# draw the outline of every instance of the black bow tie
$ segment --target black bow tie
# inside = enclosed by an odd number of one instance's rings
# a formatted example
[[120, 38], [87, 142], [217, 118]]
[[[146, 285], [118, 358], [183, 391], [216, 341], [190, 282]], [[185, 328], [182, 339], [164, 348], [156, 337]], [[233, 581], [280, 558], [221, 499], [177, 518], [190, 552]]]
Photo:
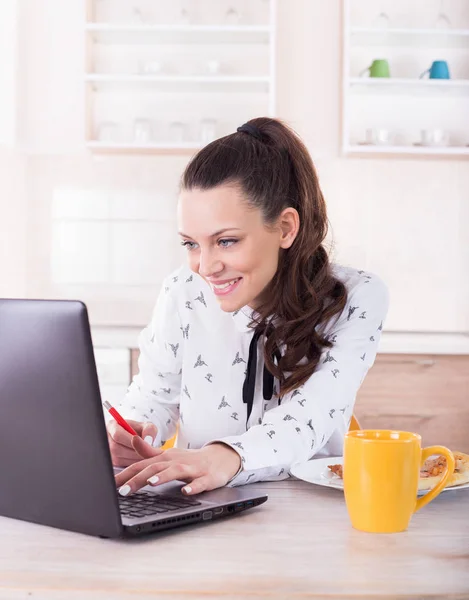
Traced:
[[[257, 349], [258, 341], [263, 331], [255, 331], [250, 344], [246, 376], [243, 385], [243, 401], [247, 406], [247, 418], [246, 423], [248, 422], [252, 411], [254, 399], [256, 377], [257, 361]], [[268, 370], [264, 363], [263, 376], [263, 396], [265, 400], [269, 400], [273, 397], [274, 376]], [[277, 359], [277, 365], [280, 358], [280, 354], [277, 350], [272, 357]], [[271, 328], [266, 331], [266, 338], [272, 330]]]

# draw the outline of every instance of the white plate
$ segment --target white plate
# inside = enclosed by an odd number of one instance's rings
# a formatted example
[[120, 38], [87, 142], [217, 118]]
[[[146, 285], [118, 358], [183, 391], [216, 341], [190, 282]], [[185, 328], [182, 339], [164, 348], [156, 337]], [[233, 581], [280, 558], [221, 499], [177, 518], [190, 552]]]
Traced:
[[[343, 457], [329, 457], [325, 458], [313, 459], [307, 462], [294, 464], [290, 471], [293, 476], [310, 483], [327, 487], [343, 490], [343, 480], [329, 469], [327, 465], [343, 464]], [[447, 487], [441, 491], [459, 490], [460, 489], [469, 488], [469, 483], [457, 486]], [[424, 495], [427, 491], [418, 491], [418, 495]]]

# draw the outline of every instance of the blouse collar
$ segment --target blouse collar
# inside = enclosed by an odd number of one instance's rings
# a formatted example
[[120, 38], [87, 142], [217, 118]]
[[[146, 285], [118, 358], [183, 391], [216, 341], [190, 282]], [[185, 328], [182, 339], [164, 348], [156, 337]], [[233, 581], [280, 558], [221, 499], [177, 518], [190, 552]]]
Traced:
[[249, 327], [249, 325], [256, 316], [257, 313], [247, 305], [231, 313], [233, 320], [237, 328], [241, 332], [248, 332], [253, 330]]

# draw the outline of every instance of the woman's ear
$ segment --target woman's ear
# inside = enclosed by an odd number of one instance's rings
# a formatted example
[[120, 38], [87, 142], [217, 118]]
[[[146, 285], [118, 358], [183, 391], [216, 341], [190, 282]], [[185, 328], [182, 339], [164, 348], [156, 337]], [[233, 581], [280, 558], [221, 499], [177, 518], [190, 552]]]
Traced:
[[296, 209], [289, 207], [282, 211], [278, 221], [280, 232], [280, 247], [284, 249], [290, 248], [298, 234], [300, 222], [299, 215]]

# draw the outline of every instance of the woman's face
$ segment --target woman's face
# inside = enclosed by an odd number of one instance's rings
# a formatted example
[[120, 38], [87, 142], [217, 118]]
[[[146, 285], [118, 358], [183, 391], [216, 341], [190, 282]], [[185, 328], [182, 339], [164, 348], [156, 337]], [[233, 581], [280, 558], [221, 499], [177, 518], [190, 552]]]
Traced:
[[292, 238], [291, 223], [299, 218], [295, 209], [285, 209], [277, 222], [268, 228], [264, 224], [260, 210], [249, 206], [242, 196], [239, 188], [234, 185], [223, 185], [212, 189], [203, 191], [199, 189], [185, 190], [180, 195], [178, 205], [178, 226], [182, 244], [186, 247], [190, 268], [208, 282], [222, 309], [227, 312], [232, 312], [246, 305], [255, 309], [263, 291], [275, 274], [277, 269], [280, 249], [289, 247], [293, 241], [298, 227], [298, 222]]

